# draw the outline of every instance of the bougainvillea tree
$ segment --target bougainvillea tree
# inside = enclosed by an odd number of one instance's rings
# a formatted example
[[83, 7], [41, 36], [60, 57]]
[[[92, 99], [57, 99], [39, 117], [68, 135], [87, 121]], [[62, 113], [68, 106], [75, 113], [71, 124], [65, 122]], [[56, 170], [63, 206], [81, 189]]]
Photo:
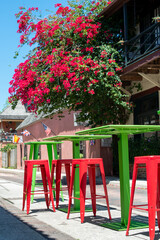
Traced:
[[23, 104], [27, 104], [29, 111], [37, 113], [43, 112], [45, 114], [53, 115], [55, 112], [62, 113], [64, 109], [80, 111], [80, 121], [87, 121], [92, 125], [99, 125], [109, 123], [121, 123], [125, 121], [130, 108], [129, 104], [126, 100], [126, 96], [121, 92], [121, 81], [117, 73], [121, 70], [119, 53], [113, 47], [113, 43], [118, 40], [118, 35], [111, 32], [108, 26], [102, 27], [102, 20], [98, 15], [110, 2], [103, 0], [90, 2], [84, 1], [78, 4], [73, 1], [69, 2], [68, 6], [64, 7], [60, 4], [56, 4], [56, 13], [40, 20], [37, 16], [38, 8], [31, 8], [27, 10], [21, 6], [20, 11], [17, 15], [18, 21], [18, 33], [20, 33], [20, 47], [27, 43], [32, 49], [29, 53], [27, 59], [17, 67], [11, 81], [9, 91], [10, 95], [9, 100], [13, 107], [16, 106], [18, 100], [21, 100]]

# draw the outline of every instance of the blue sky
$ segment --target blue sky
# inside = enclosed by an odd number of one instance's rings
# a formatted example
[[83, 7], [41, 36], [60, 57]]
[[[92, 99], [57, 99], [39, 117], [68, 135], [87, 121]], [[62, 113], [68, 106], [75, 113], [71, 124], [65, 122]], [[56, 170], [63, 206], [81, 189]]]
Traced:
[[[19, 57], [16, 59], [12, 58], [14, 57], [14, 53], [18, 50], [17, 46], [19, 45], [19, 40], [20, 34], [17, 33], [18, 27], [17, 20], [15, 17], [15, 13], [19, 13], [19, 7], [22, 6], [27, 8], [32, 7], [38, 7], [42, 12], [42, 16], [45, 16], [50, 13], [44, 11], [47, 9], [52, 11], [56, 10], [55, 9], [54, 5], [57, 3], [62, 3], [64, 6], [67, 5], [67, 0], [56, 0], [58, 1], [50, 0], [5, 0], [1, 2], [0, 26], [0, 54], [1, 58], [0, 65], [0, 111], [2, 110], [4, 106], [9, 95], [8, 91], [9, 85], [10, 80], [11, 80], [14, 73], [14, 69], [18, 66], [19, 63], [24, 61], [23, 55], [24, 57], [27, 52], [27, 48], [23, 49], [24, 48], [21, 48], [21, 52]], [[29, 51], [29, 46], [28, 49]]]

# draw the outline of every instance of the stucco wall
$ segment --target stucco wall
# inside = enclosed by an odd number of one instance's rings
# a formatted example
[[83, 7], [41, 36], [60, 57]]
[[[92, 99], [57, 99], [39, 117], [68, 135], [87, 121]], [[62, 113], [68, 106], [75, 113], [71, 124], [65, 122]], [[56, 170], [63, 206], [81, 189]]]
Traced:
[[[30, 125], [25, 128], [19, 130], [17, 134], [18, 134], [26, 129], [32, 134], [29, 136], [23, 136], [23, 142], [27, 142], [40, 140], [41, 141], [45, 138], [47, 137], [43, 127], [42, 122], [48, 126], [52, 131], [49, 135], [50, 136], [54, 136], [54, 132], [57, 135], [71, 135], [75, 134], [76, 131], [80, 131], [81, 130], [86, 129], [86, 127], [80, 126], [74, 126], [74, 121], [73, 112], [69, 114], [66, 110], [64, 113], [64, 117], [60, 120], [56, 115], [51, 119], [45, 119], [37, 121]], [[62, 159], [71, 158], [72, 158], [72, 142], [66, 141], [67, 142], [64, 141], [61, 145], [61, 147]], [[46, 159], [48, 158], [47, 149], [45, 145], [41, 145], [41, 157], [42, 159]], [[18, 164], [17, 162], [17, 167], [21, 169], [20, 160], [21, 156], [20, 155], [20, 146], [18, 146], [19, 151], [17, 158]], [[27, 158], [29, 158], [29, 146], [27, 146], [28, 150], [27, 149], [28, 154]], [[86, 145], [86, 149], [88, 148], [89, 142], [87, 142]], [[21, 144], [23, 150], [23, 144]], [[87, 157], [88, 155], [88, 149], [87, 151]], [[22, 155], [24, 154], [23, 152]]]
[[[43, 127], [42, 122], [48, 126], [52, 131], [53, 132], [48, 135], [50, 136], [54, 136], [54, 132], [57, 135], [73, 135], [78, 131], [83, 130], [88, 128], [89, 127], [79, 126], [74, 126], [74, 120], [73, 111], [69, 114], [66, 110], [64, 113], [64, 117], [60, 120], [56, 115], [51, 119], [47, 119], [39, 120], [22, 129], [19, 130], [17, 134], [27, 129], [31, 134], [30, 136], [24, 136], [23, 138], [23, 142], [27, 142], [40, 140], [41, 141], [45, 138], [47, 137]], [[86, 157], [88, 158], [97, 157], [101, 157], [100, 144], [100, 140], [95, 140], [95, 144], [91, 146], [90, 141], [86, 141]], [[64, 159], [69, 159], [73, 157], [72, 144], [72, 142], [68, 141], [62, 141], [61, 148], [61, 158]], [[24, 166], [24, 161], [20, 159], [22, 159], [24, 155], [24, 144], [22, 144], [18, 144], [17, 168], [23, 168]], [[48, 159], [48, 155], [46, 146], [45, 145], [41, 145], [41, 159]], [[27, 146], [27, 152], [28, 154], [27, 159], [29, 159], [29, 152], [30, 146]], [[20, 149], [20, 145], [21, 145], [22, 150]], [[22, 166], [21, 164], [22, 161]]]

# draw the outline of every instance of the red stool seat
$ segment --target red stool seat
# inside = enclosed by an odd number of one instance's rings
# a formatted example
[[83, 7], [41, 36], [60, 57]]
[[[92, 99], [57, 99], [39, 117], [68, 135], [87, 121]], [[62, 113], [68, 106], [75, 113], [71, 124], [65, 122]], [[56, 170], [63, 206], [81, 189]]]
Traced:
[[[55, 188], [56, 192], [56, 208], [58, 208], [59, 204], [59, 198], [60, 192], [61, 190], [65, 190], [67, 188], [69, 194], [70, 178], [70, 170], [72, 162], [72, 159], [69, 159], [65, 160], [67, 159], [62, 160], [64, 159], [60, 159], [58, 160], [53, 160], [52, 163], [51, 180], [53, 182], [55, 167], [56, 169], [56, 190]], [[65, 167], [66, 177], [67, 183], [67, 187], [60, 188], [62, 187], [60, 187], [61, 177], [61, 173], [63, 164]]]
[[[43, 192], [45, 195], [45, 199], [47, 207], [48, 209], [49, 207], [49, 198], [50, 200], [51, 199], [53, 210], [54, 212], [55, 210], [53, 198], [52, 188], [50, 175], [49, 170], [48, 160], [26, 160], [25, 162], [24, 177], [23, 196], [23, 200], [22, 211], [24, 211], [25, 204], [25, 200], [27, 197], [27, 214], [29, 214], [30, 208], [30, 199], [32, 194], [41, 194]], [[41, 171], [43, 186], [43, 190], [38, 190], [34, 191], [34, 193], [31, 191], [32, 177], [33, 167], [40, 167]], [[48, 196], [48, 194], [50, 194], [50, 198]], [[48, 189], [49, 186], [49, 191]], [[48, 183], [48, 187], [47, 185]]]
[[[134, 208], [142, 210], [148, 211], [149, 231], [150, 239], [153, 240], [155, 235], [155, 215], [157, 211], [158, 225], [160, 230], [160, 179], [160, 156], [143, 156], [141, 157], [135, 157], [134, 160], [134, 164], [132, 181], [131, 194], [129, 210], [128, 224], [126, 234], [127, 235], [129, 234], [129, 230], [131, 218], [132, 209]], [[137, 174], [139, 168], [146, 168], [147, 182], [147, 186], [148, 204], [140, 205], [133, 205], [133, 202], [135, 189]], [[145, 209], [144, 206], [148, 206]]]
[[[80, 181], [79, 179], [80, 185], [80, 196], [79, 201], [80, 199], [80, 210], [81, 222], [82, 224], [84, 220], [85, 208], [85, 199], [91, 199], [92, 201], [92, 208], [94, 216], [96, 215], [96, 199], [99, 198], [105, 198], [106, 200], [107, 207], [108, 209], [109, 219], [111, 219], [108, 196], [106, 184], [105, 175], [103, 164], [103, 159], [101, 158], [95, 158], [91, 159], [73, 159], [72, 162], [72, 169], [71, 176], [69, 194], [69, 198], [68, 211], [67, 220], [69, 217], [71, 206], [71, 202], [72, 198], [75, 198], [72, 196], [73, 184], [74, 184], [75, 168], [79, 167], [79, 175]], [[96, 165], [99, 165], [103, 183], [104, 191], [105, 195], [104, 196], [100, 195], [96, 195], [96, 186], [95, 169]], [[90, 186], [91, 196], [91, 198], [86, 198], [86, 190], [87, 174], [87, 170], [88, 170]]]

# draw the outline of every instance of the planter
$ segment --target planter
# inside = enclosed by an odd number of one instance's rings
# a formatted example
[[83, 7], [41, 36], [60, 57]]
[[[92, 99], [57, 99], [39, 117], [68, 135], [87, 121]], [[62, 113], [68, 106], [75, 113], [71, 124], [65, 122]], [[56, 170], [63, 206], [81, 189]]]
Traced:
[[152, 19], [156, 22], [160, 22], [160, 17], [155, 17]]
[[124, 43], [124, 40], [123, 39], [118, 42], [118, 43], [122, 45], [123, 47]]

